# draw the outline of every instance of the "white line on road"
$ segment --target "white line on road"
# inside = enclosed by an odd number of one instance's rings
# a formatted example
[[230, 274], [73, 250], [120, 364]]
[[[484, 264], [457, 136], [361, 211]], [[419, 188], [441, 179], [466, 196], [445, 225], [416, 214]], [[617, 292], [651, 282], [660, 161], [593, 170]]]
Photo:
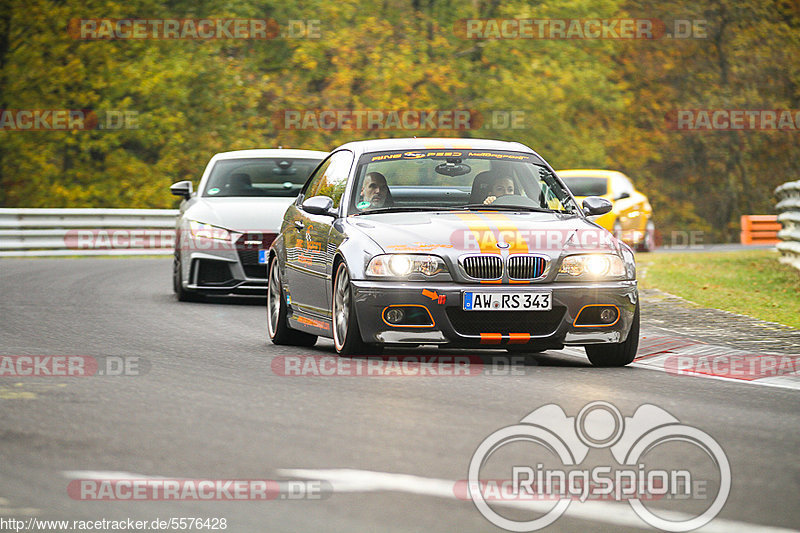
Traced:
[[[330, 483], [334, 492], [372, 492], [391, 491], [463, 501], [457, 498], [455, 491], [456, 482], [442, 479], [428, 478], [412, 475], [352, 469], [278, 469], [278, 474], [282, 476], [326, 481]], [[599, 522], [613, 525], [651, 530], [634, 512], [629, 505], [594, 501], [572, 502], [564, 514], [569, 517], [594, 522]], [[715, 533], [748, 533], [754, 531], [769, 533], [797, 532], [799, 530], [753, 524], [718, 518], [696, 531]], [[551, 509], [554, 504], [532, 501], [497, 501], [491, 503], [509, 507], [543, 513]], [[686, 514], [659, 510], [658, 514], [664, 518], [677, 521], [690, 519], [694, 517]]]
[[[793, 390], [800, 390], [800, 377], [794, 374], [789, 375], [765, 377], [751, 380], [739, 379], [713, 375], [697, 373], [683, 374], [674, 377], [686, 378], [713, 379], [733, 383], [754, 385], [772, 387]], [[649, 356], [640, 360], [636, 360], [627, 366], [638, 368], [663, 372], [668, 372], [663, 363], [663, 357], [655, 356]], [[555, 353], [586, 361], [585, 351], [581, 348], [573, 347], [566, 347]], [[680, 351], [665, 353], [664, 356], [673, 355], [679, 355]], [[726, 349], [730, 352], [733, 349]]]
[[11, 504], [9, 500], [3, 497], [0, 497], [0, 516], [26, 516], [39, 514], [40, 510], [36, 508], [17, 508], [11, 507]]
[[70, 479], [101, 480], [134, 480], [157, 479], [165, 479], [160, 476], [153, 476], [120, 471], [103, 471], [79, 470], [77, 471], [63, 471], [62, 474], [66, 477]]

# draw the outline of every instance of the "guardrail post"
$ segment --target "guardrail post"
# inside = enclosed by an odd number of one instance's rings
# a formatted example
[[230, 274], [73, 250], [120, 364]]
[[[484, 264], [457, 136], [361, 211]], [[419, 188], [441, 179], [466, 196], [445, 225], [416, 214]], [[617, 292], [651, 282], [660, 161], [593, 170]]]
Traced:
[[779, 213], [777, 218], [783, 227], [778, 234], [780, 241], [776, 246], [781, 255], [780, 261], [800, 269], [800, 180], [786, 183], [775, 189], [775, 193], [779, 199], [776, 209]]

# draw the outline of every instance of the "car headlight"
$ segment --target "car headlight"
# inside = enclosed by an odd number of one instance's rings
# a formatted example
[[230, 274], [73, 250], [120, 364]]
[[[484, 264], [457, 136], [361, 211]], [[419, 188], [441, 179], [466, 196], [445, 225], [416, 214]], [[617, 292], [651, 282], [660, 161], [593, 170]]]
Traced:
[[230, 241], [230, 234], [228, 230], [219, 227], [190, 220], [189, 223], [191, 233], [194, 238], [202, 238], [220, 240]]
[[585, 279], [617, 278], [626, 276], [626, 270], [624, 261], [619, 256], [611, 254], [581, 254], [564, 257], [559, 270], [559, 276], [567, 276], [576, 278], [581, 277]]
[[369, 275], [379, 277], [406, 277], [413, 274], [421, 274], [427, 276], [433, 276], [442, 272], [447, 272], [447, 268], [443, 260], [437, 256], [429, 255], [397, 254], [386, 254], [373, 257], [369, 263], [366, 272]]

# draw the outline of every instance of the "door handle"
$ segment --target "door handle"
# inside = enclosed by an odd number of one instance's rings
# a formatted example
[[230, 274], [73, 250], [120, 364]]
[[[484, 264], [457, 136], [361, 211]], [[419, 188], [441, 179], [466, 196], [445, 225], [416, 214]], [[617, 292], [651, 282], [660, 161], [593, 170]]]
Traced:
[[294, 223], [295, 228], [299, 230], [301, 230], [305, 227], [303, 222], [299, 220], [295, 220]]

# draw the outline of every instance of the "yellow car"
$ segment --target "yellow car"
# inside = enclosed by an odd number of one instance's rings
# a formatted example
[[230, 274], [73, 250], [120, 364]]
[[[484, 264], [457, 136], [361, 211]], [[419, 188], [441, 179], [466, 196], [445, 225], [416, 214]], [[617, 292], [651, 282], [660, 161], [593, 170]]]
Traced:
[[585, 197], [598, 196], [610, 200], [613, 205], [612, 211], [596, 218], [594, 221], [639, 251], [649, 251], [655, 248], [655, 227], [652, 217], [652, 208], [646, 196], [635, 189], [630, 179], [624, 174], [617, 171], [593, 169], [558, 170], [558, 175], [566, 184], [580, 204]]

